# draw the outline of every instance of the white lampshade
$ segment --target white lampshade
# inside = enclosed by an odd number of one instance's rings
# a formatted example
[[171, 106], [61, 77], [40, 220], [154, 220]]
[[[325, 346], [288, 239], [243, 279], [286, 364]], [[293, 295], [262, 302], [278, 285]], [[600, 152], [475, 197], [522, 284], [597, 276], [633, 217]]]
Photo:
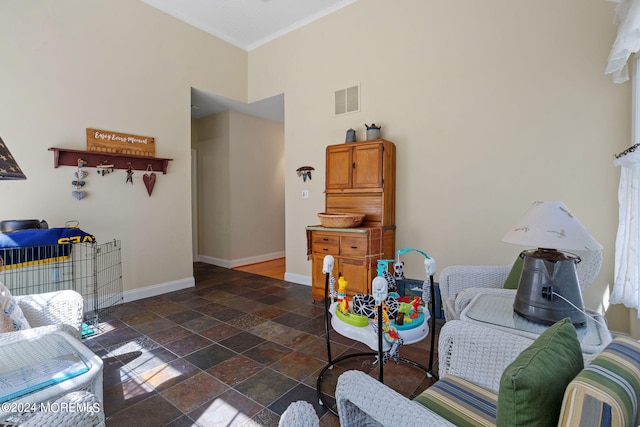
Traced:
[[555, 201], [551, 202], [538, 202], [533, 203], [523, 216], [505, 235], [502, 240], [506, 242], [530, 247], [565, 250], [601, 250], [602, 246], [587, 230], [583, 225], [569, 210], [562, 202]]

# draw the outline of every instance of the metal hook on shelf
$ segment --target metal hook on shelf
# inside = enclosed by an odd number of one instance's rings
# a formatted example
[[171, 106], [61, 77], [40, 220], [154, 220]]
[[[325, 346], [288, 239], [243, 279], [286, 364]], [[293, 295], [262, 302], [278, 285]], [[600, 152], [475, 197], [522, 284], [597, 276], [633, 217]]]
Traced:
[[131, 162], [126, 163], [128, 164], [127, 174], [126, 183], [131, 183], [133, 186], [133, 170], [131, 164]]

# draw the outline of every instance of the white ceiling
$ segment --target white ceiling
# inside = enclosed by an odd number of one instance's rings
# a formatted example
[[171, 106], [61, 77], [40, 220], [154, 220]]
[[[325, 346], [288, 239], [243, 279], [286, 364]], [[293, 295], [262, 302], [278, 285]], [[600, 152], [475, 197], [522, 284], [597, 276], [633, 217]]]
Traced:
[[[248, 51], [353, 3], [358, 0], [141, 0], [145, 3], [236, 46]], [[284, 121], [284, 96], [280, 95], [250, 104], [246, 104], [193, 88], [192, 93], [192, 118], [201, 118], [231, 109], [251, 115], [282, 122]]]
[[353, 3], [358, 0], [141, 0], [146, 3], [200, 29], [247, 51], [251, 50], [267, 42]]

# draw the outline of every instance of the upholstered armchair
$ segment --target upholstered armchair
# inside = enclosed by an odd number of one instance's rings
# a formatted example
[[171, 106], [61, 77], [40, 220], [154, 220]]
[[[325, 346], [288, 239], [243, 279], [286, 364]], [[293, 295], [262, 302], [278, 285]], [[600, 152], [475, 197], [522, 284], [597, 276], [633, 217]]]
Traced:
[[[504, 289], [505, 282], [514, 268], [514, 263], [506, 265], [496, 266], [462, 265], [448, 266], [441, 271], [439, 278], [439, 284], [442, 302], [446, 321], [460, 318], [460, 314], [472, 299], [480, 293], [515, 294], [515, 289]], [[580, 257], [580, 262], [576, 266], [579, 284], [583, 292], [593, 281], [600, 270], [602, 263], [602, 251], [571, 251]], [[519, 272], [515, 274], [519, 277]]]

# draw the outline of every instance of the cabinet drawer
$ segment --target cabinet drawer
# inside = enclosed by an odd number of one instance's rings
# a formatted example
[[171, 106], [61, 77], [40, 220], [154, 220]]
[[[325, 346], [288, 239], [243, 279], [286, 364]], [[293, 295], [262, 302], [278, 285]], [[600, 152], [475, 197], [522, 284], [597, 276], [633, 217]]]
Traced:
[[336, 234], [316, 233], [314, 231], [312, 240], [313, 244], [319, 243], [317, 244], [320, 244], [339, 245], [339, 236], [335, 235]]
[[339, 236], [334, 234], [313, 232], [312, 241], [312, 253], [320, 255], [339, 255]]
[[339, 244], [334, 244], [319, 242], [313, 242], [312, 247], [312, 253], [319, 255], [339, 255]]
[[345, 256], [363, 256], [363, 257], [367, 255], [367, 241], [366, 236], [359, 237], [343, 236], [340, 240], [340, 255]]

